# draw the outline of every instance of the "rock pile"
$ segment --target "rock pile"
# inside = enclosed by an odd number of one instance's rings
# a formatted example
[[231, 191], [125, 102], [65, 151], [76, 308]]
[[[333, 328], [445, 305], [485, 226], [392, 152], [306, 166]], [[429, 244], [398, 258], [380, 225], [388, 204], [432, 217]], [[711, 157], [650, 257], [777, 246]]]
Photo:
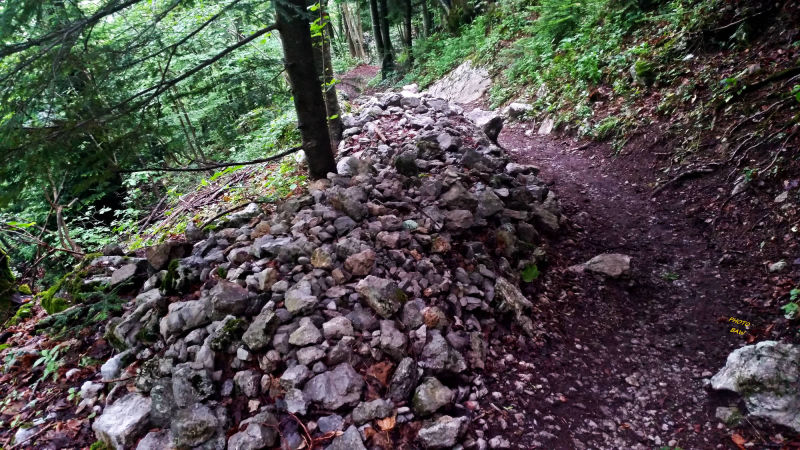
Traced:
[[135, 371], [135, 387], [104, 410], [92, 425], [98, 438], [117, 448], [299, 448], [317, 443], [332, 449], [362, 449], [389, 439], [415, 447], [442, 448], [461, 443], [467, 448], [486, 448], [482, 434], [467, 430], [488, 392], [482, 381], [487, 337], [500, 322], [532, 335], [535, 326], [526, 313], [531, 305], [515, 282], [521, 269], [544, 261], [545, 237], [557, 233], [562, 221], [556, 198], [536, 177], [536, 168], [513, 163], [453, 103], [406, 90], [366, 99], [359, 113], [345, 118], [346, 130], [336, 174], [310, 184], [307, 195], [287, 199], [271, 217], [260, 217], [204, 235], [191, 231], [188, 244], [168, 242], [147, 251], [148, 268], [138, 260], [128, 260], [110, 277], [129, 280], [146, 272], [149, 277], [123, 316], [109, 324], [107, 337], [121, 352], [104, 366], [103, 377], [108, 380]]

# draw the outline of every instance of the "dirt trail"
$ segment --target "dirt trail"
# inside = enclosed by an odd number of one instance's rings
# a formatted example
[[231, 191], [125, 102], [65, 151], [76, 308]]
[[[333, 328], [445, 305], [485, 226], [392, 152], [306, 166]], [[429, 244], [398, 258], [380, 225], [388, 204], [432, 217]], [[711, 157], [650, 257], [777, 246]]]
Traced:
[[681, 197], [666, 191], [653, 202], [645, 182], [652, 173], [649, 161], [633, 158], [609, 158], [610, 150], [600, 145], [569, 151], [576, 144], [541, 136], [526, 137], [524, 125], [504, 129], [498, 142], [518, 161], [539, 166], [541, 178], [552, 184], [572, 225], [552, 253], [559, 259], [551, 262], [550, 270], [556, 273], [606, 251], [631, 255], [633, 272], [630, 280], [603, 280], [587, 275], [564, 274], [548, 285], [547, 279], [529, 294], [540, 297], [541, 317], [536, 317], [547, 331], [545, 342], [536, 348], [517, 342], [492, 342], [491, 350], [496, 357], [488, 386], [498, 410], [503, 410], [504, 420], [486, 420], [490, 438], [493, 432], [507, 436], [514, 446], [552, 448], [733, 448], [729, 430], [721, 428], [713, 412], [725, 399], [709, 397], [702, 380], [723, 366], [727, 354], [744, 343], [722, 319], [741, 313], [736, 308], [743, 295], [736, 284], [734, 275], [718, 265], [721, 255], [705, 236], [706, 227], [688, 218]]

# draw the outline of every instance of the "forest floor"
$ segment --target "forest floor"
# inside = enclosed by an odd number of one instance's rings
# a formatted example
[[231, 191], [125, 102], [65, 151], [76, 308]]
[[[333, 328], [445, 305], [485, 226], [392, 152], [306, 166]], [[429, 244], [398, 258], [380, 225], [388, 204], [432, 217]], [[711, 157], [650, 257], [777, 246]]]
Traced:
[[[532, 125], [521, 123], [505, 127], [498, 140], [516, 161], [539, 166], [541, 178], [558, 194], [571, 228], [548, 254], [556, 255], [542, 284], [528, 291], [547, 304], [539, 303], [547, 338], [543, 345], [530, 346], [512, 339], [494, 351], [497, 375], [489, 385], [490, 391], [509, 392], [502, 407], [521, 424], [505, 431], [524, 447], [573, 448], [740, 448], [738, 444], [750, 443], [757, 448], [779, 447], [787, 442], [773, 430], [746, 422], [740, 428], [730, 429], [715, 417], [716, 406], [736, 406], [736, 399], [714, 395], [704, 387], [704, 381], [724, 366], [728, 352], [773, 333], [774, 313], [758, 304], [759, 290], [775, 281], [748, 254], [758, 243], [754, 236], [744, 236], [734, 228], [723, 232], [713, 228], [713, 212], [702, 207], [718, 199], [717, 178], [702, 179], [684, 188], [666, 189], [654, 197], [652, 187], [661, 164], [657, 151], [665, 145], [657, 139], [648, 144], [641, 139], [628, 147], [637, 149], [614, 157], [608, 145], [596, 143], [578, 145], [571, 139], [537, 135]], [[569, 272], [568, 267], [586, 261], [599, 253], [623, 253], [632, 257], [632, 276], [625, 280], [606, 280]], [[743, 337], [731, 331], [730, 317], [747, 320], [754, 324]], [[747, 228], [758, 222], [757, 211], [749, 211], [752, 217], [742, 222]]]

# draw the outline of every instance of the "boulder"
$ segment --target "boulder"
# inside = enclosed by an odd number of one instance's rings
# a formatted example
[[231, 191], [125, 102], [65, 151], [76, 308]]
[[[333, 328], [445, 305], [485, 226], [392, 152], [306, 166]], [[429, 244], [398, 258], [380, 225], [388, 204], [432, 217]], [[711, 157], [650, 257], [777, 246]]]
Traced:
[[124, 449], [131, 448], [148, 426], [151, 408], [151, 399], [136, 393], [131, 393], [121, 398], [105, 410], [101, 416], [93, 423], [92, 427], [98, 440], [116, 449]]
[[492, 142], [497, 143], [497, 139], [502, 129], [504, 120], [502, 116], [492, 111], [486, 111], [477, 108], [466, 114], [466, 117], [474, 123]]
[[800, 384], [800, 346], [774, 341], [763, 341], [757, 344], [745, 346], [729, 354], [725, 366], [710, 379], [712, 389], [736, 392], [742, 396], [750, 415], [769, 420], [776, 424], [788, 427], [796, 432], [800, 432], [800, 396], [797, 391]]

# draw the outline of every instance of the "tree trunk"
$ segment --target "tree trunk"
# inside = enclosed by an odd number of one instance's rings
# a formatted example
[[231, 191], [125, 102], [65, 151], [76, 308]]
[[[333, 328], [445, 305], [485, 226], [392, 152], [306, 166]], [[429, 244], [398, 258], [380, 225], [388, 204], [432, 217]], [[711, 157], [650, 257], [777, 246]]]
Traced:
[[361, 28], [359, 16], [355, 15], [348, 4], [341, 3], [346, 30], [347, 33], [351, 41], [353, 50], [352, 55], [354, 57], [361, 60], [365, 60], [366, 56], [364, 48], [363, 33]]
[[319, 79], [315, 67], [306, 0], [274, 0], [276, 15], [276, 23], [280, 32], [284, 55], [284, 63], [289, 79], [298, 119], [298, 128], [301, 134], [304, 150], [308, 164], [310, 176], [315, 179], [325, 178], [329, 172], [336, 172], [336, 166], [327, 125], [325, 104]]
[[408, 52], [409, 58], [408, 57], [409, 64], [413, 63], [412, 44], [412, 5], [411, 0], [405, 0], [404, 34], [405, 40], [405, 45]]
[[380, 21], [380, 16], [378, 8], [377, 0], [369, 0], [370, 8], [370, 15], [372, 20], [373, 32], [376, 48], [377, 53], [379, 61], [383, 61], [385, 51], [383, 41], [381, 28]]
[[313, 38], [314, 57], [318, 75], [323, 82], [322, 87], [326, 110], [328, 127], [333, 146], [336, 147], [341, 139], [343, 128], [335, 87], [333, 83], [334, 77], [331, 58], [331, 48], [330, 44], [331, 36], [329, 33], [332, 29], [330, 26], [330, 17], [326, 10], [327, 6], [327, 0], [320, 1], [319, 15], [320, 23], [323, 24], [323, 31], [320, 36]]
[[385, 80], [395, 69], [394, 64], [393, 50], [391, 42], [388, 15], [387, 0], [378, 0], [379, 9], [380, 27], [383, 42], [384, 52], [382, 60], [382, 76]]
[[431, 34], [431, 16], [430, 12], [428, 8], [428, 0], [422, 0], [421, 5], [422, 3], [423, 29], [423, 34], [427, 39]]

